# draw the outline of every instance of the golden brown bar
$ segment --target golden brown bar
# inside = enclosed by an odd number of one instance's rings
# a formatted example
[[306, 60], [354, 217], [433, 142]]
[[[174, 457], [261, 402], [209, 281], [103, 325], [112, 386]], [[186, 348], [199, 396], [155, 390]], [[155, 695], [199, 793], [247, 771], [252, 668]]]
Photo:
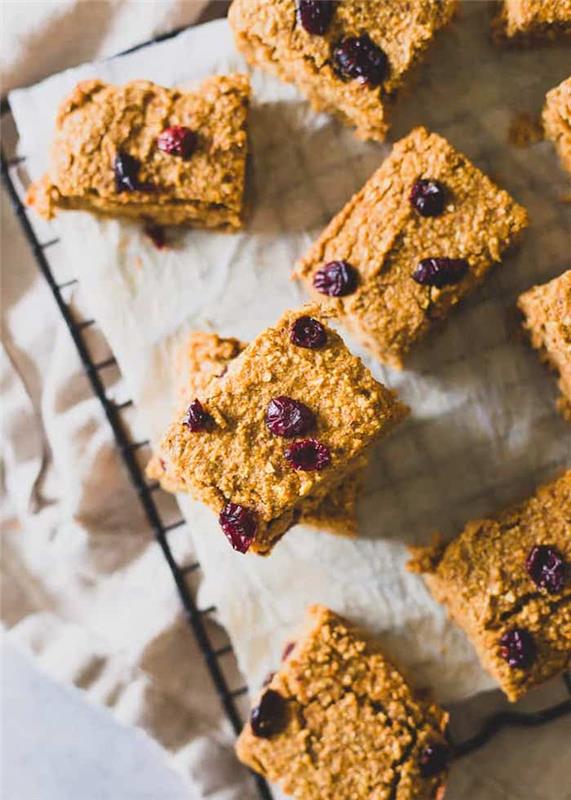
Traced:
[[281, 787], [286, 794], [298, 800], [369, 800], [373, 798], [396, 798], [400, 800], [433, 800], [444, 796], [449, 751], [444, 736], [448, 716], [429, 700], [417, 698], [399, 672], [383, 655], [375, 643], [340, 617], [323, 606], [308, 608], [306, 627], [296, 642], [286, 648], [284, 662], [265, 686], [237, 743], [237, 753], [240, 760]]
[[378, 359], [399, 368], [412, 347], [483, 281], [493, 264], [500, 261], [505, 250], [515, 243], [528, 222], [525, 210], [439, 135], [418, 128], [395, 145], [391, 154], [363, 187], [332, 220], [296, 268], [295, 276], [304, 280], [308, 287]]
[[388, 110], [395, 96], [408, 81], [411, 71], [422, 59], [438, 31], [449, 23], [457, 7], [457, 0], [409, 0], [405, 3], [392, 0], [330, 2], [326, 0], [234, 0], [227, 17], [234, 32], [237, 46], [251, 64], [268, 70], [284, 80], [295, 84], [316, 109], [333, 113], [345, 123], [355, 127], [359, 138], [384, 140], [388, 127]]
[[[179, 409], [177, 418], [182, 418], [189, 406], [196, 397], [205, 395], [211, 383], [224, 374], [230, 364], [248, 345], [234, 338], [223, 338], [212, 332], [191, 332], [178, 354], [176, 368], [178, 380]], [[363, 464], [332, 492], [321, 499], [304, 501], [300, 507], [299, 522], [333, 534], [352, 536], [357, 535], [356, 503], [362, 480]], [[173, 493], [187, 491], [185, 483], [177, 479], [175, 471], [170, 469], [165, 453], [153, 456], [147, 466], [146, 472], [148, 477], [159, 481], [163, 489]]]
[[538, 489], [532, 497], [494, 517], [469, 522], [461, 534], [447, 545], [413, 549], [414, 558], [410, 568], [426, 574], [426, 581], [435, 598], [446, 605], [451, 618], [462, 627], [473, 643], [485, 668], [494, 676], [509, 699], [515, 701], [530, 689], [565, 670], [571, 655], [571, 469], [558, 479]]
[[84, 210], [103, 215], [131, 217], [166, 225], [196, 225], [210, 227], [239, 228], [241, 223], [247, 145], [246, 124], [250, 90], [247, 76], [237, 75], [210, 77], [194, 90], [167, 89], [146, 81], [134, 81], [123, 86], [112, 86], [95, 79], [80, 83], [62, 104], [58, 114], [49, 170], [40, 181], [30, 187], [26, 201], [48, 220], [60, 209]]
[[161, 454], [176, 481], [218, 513], [220, 526], [236, 550], [268, 554], [277, 540], [298, 520], [305, 503], [324, 499], [361, 467], [371, 445], [404, 417], [408, 411], [390, 391], [376, 381], [360, 360], [351, 354], [339, 336], [328, 324], [318, 308], [287, 312], [276, 325], [259, 334], [228, 366], [226, 372], [189, 405], [188, 411], [171, 425], [161, 443]]

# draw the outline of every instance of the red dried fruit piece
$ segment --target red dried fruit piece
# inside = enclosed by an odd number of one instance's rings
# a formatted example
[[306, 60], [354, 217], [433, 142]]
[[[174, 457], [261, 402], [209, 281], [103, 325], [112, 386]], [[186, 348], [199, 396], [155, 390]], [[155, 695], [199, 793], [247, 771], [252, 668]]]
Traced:
[[287, 708], [285, 699], [276, 691], [268, 688], [263, 694], [258, 705], [252, 711], [250, 717], [250, 723], [253, 734], [257, 737], [262, 738], [269, 738], [281, 732], [285, 727], [287, 723]]
[[371, 87], [379, 86], [388, 74], [389, 63], [386, 55], [383, 50], [374, 43], [367, 34], [356, 37], [349, 37], [340, 42], [333, 50], [333, 59], [338, 71], [342, 77], [356, 80]]
[[333, 261], [326, 264], [314, 274], [313, 281], [314, 288], [319, 292], [326, 295], [336, 297], [349, 295], [355, 291], [358, 281], [358, 273], [352, 265], [345, 261]]
[[304, 439], [293, 443], [286, 449], [285, 454], [286, 459], [294, 469], [304, 471], [321, 471], [331, 463], [331, 454], [329, 448], [324, 444], [314, 439]]
[[508, 664], [511, 668], [526, 668], [530, 666], [535, 659], [536, 653], [536, 647], [533, 637], [530, 632], [523, 628], [512, 628], [504, 633], [500, 639], [500, 655]]
[[465, 259], [459, 258], [435, 257], [437, 258], [427, 258], [420, 261], [411, 276], [417, 283], [440, 288], [460, 282], [468, 271], [469, 268], [468, 263]]
[[313, 35], [323, 35], [327, 30], [331, 22], [335, 8], [335, 0], [297, 0], [297, 17], [302, 27], [309, 33]]
[[445, 206], [446, 194], [443, 185], [436, 180], [430, 179], [419, 179], [414, 184], [411, 190], [409, 198], [410, 203], [421, 216], [426, 217], [435, 217], [441, 215]]
[[257, 528], [257, 522], [255, 513], [250, 509], [241, 505], [229, 502], [221, 511], [219, 517], [219, 523], [225, 535], [234, 549], [241, 553], [247, 552], [255, 535]]
[[266, 424], [270, 431], [276, 436], [290, 437], [302, 435], [310, 431], [315, 425], [315, 415], [305, 404], [286, 396], [279, 396], [269, 401], [266, 413]]
[[317, 320], [309, 316], [302, 316], [295, 320], [291, 328], [290, 335], [290, 339], [294, 345], [311, 349], [318, 349], [324, 346], [327, 341], [327, 334], [323, 325]]
[[118, 151], [115, 156], [113, 166], [115, 178], [115, 187], [117, 192], [142, 190], [144, 188], [139, 180], [139, 174], [141, 166], [141, 162], [134, 157], [122, 151]]
[[536, 585], [541, 588], [552, 594], [560, 593], [564, 588], [567, 578], [568, 570], [566, 562], [562, 555], [555, 547], [547, 545], [539, 545], [532, 548], [526, 560], [526, 569], [529, 575]]
[[157, 138], [157, 146], [164, 153], [180, 157], [185, 160], [189, 159], [196, 149], [198, 138], [195, 132], [188, 127], [175, 125], [164, 130]]
[[199, 400], [195, 399], [189, 406], [185, 417], [182, 424], [192, 432], [197, 432], [206, 430], [211, 421], [211, 417], [206, 411]]

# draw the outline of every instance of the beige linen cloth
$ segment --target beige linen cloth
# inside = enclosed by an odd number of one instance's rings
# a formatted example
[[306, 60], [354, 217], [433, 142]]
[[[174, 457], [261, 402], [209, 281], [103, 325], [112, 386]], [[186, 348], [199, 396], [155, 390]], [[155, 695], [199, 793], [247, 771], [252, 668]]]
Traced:
[[[415, 375], [380, 374], [400, 388], [424, 421], [436, 421], [420, 439], [410, 432], [393, 443], [388, 457], [376, 464], [381, 482], [371, 481], [364, 509], [366, 539], [355, 545], [302, 531], [283, 543], [269, 561], [236, 559], [219, 536], [208, 537], [211, 520], [202, 508], [184, 502], [183, 509], [203, 535], [195, 540], [208, 577], [202, 595], [214, 598], [236, 642], [248, 680], [254, 686], [277, 652], [279, 639], [312, 592], [380, 627], [390, 649], [450, 701], [489, 686], [467, 645], [431, 602], [416, 579], [404, 577], [399, 535], [426, 536], [421, 520], [443, 520], [433, 501], [439, 487], [430, 474], [407, 480], [423, 446], [434, 456], [451, 424], [470, 449], [469, 456], [456, 455], [445, 491], [454, 502], [453, 524], [520, 494], [568, 455], [567, 429], [552, 411], [543, 374], [530, 353], [508, 341], [499, 292], [513, 298], [520, 288], [562, 270], [567, 256], [564, 213], [556, 202], [564, 183], [548, 144], [537, 148], [535, 167], [526, 168], [527, 154], [505, 150], [513, 170], [501, 162], [509, 112], [505, 94], [494, 95], [496, 65], [486, 43], [486, 13], [481, 4], [471, 4], [455, 34], [443, 45], [437, 69], [419, 90], [424, 112], [405, 104], [395, 132], [403, 135], [412, 125], [424, 121], [472, 148], [470, 154], [500, 175], [543, 225], [503, 282], [496, 278], [481, 302], [464, 310], [464, 331], [458, 321], [430, 355], [430, 370], [417, 363]], [[6, 510], [4, 616], [11, 637], [33, 652], [50, 673], [83, 687], [92, 697], [110, 706], [119, 719], [143, 727], [172, 753], [174, 762], [205, 796], [254, 798], [252, 786], [233, 760], [230, 736], [191, 636], [182, 619], [169, 574], [146, 528], [132, 490], [127, 486], [107, 426], [81, 372], [70, 341], [31, 262], [9, 211], [5, 209], [5, 340]], [[291, 258], [379, 162], [381, 151], [354, 142], [349, 134], [321, 117], [317, 122], [291, 90], [254, 75], [256, 103], [253, 113], [253, 213], [246, 236], [187, 235], [174, 251], [159, 257], [144, 247], [136, 227], [110, 223], [99, 226], [87, 217], [63, 220], [59, 230], [73, 246], [59, 260], [70, 269], [70, 253], [90, 265], [79, 281], [88, 290], [83, 302], [102, 321], [130, 386], [128, 393], [117, 379], [110, 389], [119, 399], [133, 393], [145, 413], [135, 426], [154, 435], [165, 410], [167, 344], [155, 344], [189, 316], [196, 326], [212, 321], [225, 332], [248, 336], [272, 319], [279, 304], [300, 299], [276, 271], [276, 265]], [[532, 734], [510, 730], [453, 770], [450, 798], [566, 798], [569, 721], [563, 720]], [[240, 66], [223, 23], [196, 38], [191, 35], [118, 66], [123, 80], [130, 75], [168, 81], [200, 77], [198, 54], [219, 66]], [[538, 110], [543, 92], [563, 75], [561, 54], [553, 50], [540, 70], [532, 55], [515, 57], [533, 79], [509, 78], [522, 92], [509, 108]], [[36, 130], [49, 130], [48, 89], [14, 98], [24, 151], [39, 157], [29, 166], [36, 171], [41, 157]], [[487, 115], [475, 125], [469, 98], [446, 65], [471, 48], [472, 63], [479, 63]], [[465, 700], [456, 716], [464, 730], [499, 702], [496, 693]], [[258, 608], [256, 590], [269, 600], [273, 586], [279, 596], [294, 575], [298, 599]], [[414, 509], [391, 507], [399, 477], [414, 500]], [[182, 559], [193, 556], [187, 531], [174, 533], [173, 543]], [[528, 702], [539, 706], [561, 698], [560, 686], [550, 686]], [[485, 382], [473, 381], [463, 348], [472, 330], [475, 344], [469, 355]], [[322, 585], [329, 574], [337, 578], [344, 557], [354, 570], [343, 584]], [[394, 526], [394, 541], [379, 541], [373, 518]], [[504, 408], [512, 385], [529, 390], [517, 398], [520, 413]], [[299, 155], [323, 158], [326, 169], [314, 174], [315, 163], [298, 163]], [[103, 65], [80, 73], [114, 77], [113, 66]], [[300, 149], [286, 146], [306, 125], [309, 132]], [[457, 118], [449, 113], [443, 86], [454, 100]], [[241, 302], [251, 314], [239, 330]], [[349, 171], [335, 159], [335, 152], [346, 153]], [[138, 354], [129, 332], [144, 338]], [[49, 226], [39, 226], [44, 240], [54, 235]], [[292, 185], [295, 173], [314, 179]], [[221, 592], [219, 574], [224, 574], [229, 592]], [[454, 413], [468, 403], [470, 418]], [[388, 485], [382, 470], [396, 470]], [[307, 212], [307, 193], [318, 215]], [[169, 57], [178, 68], [169, 75]], [[192, 291], [191, 277], [203, 291]], [[149, 291], [159, 299], [149, 306]], [[285, 205], [274, 196], [285, 192]], [[444, 647], [442, 662], [434, 653]]]

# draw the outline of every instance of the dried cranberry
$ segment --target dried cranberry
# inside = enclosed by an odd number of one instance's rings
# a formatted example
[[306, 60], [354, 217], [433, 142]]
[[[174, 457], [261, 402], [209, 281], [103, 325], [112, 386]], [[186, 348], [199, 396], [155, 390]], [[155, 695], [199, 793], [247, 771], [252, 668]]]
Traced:
[[178, 156], [186, 160], [192, 155], [196, 148], [197, 142], [197, 134], [188, 127], [175, 125], [164, 130], [157, 138], [157, 146], [161, 151], [170, 155]]
[[115, 156], [113, 168], [114, 168], [116, 192], [129, 191], [137, 191], [143, 188], [139, 180], [139, 175], [141, 164], [139, 160], [132, 156], [122, 151], [118, 151]]
[[144, 227], [144, 233], [152, 242], [155, 247], [160, 250], [165, 249], [167, 245], [167, 242], [165, 230], [162, 226], [150, 223]]
[[526, 560], [526, 568], [529, 575], [537, 586], [546, 590], [552, 594], [560, 593], [563, 589], [566, 581], [567, 573], [567, 565], [562, 555], [555, 547], [546, 545], [539, 545], [532, 548]]
[[253, 734], [257, 737], [262, 738], [269, 738], [283, 730], [287, 723], [286, 703], [284, 698], [276, 691], [268, 688], [263, 694], [258, 705], [251, 711], [250, 722]]
[[284, 661], [286, 660], [293, 650], [295, 646], [296, 642], [288, 642], [285, 646], [282, 653], [281, 660]]
[[298, 19], [303, 28], [309, 33], [315, 35], [323, 35], [327, 31], [334, 13], [335, 0], [297, 0], [297, 13]]
[[445, 743], [439, 742], [431, 742], [426, 745], [421, 752], [419, 758], [419, 766], [420, 772], [423, 777], [431, 777], [441, 772], [447, 767], [450, 757], [450, 748]]
[[354, 267], [345, 261], [333, 261], [326, 264], [315, 273], [313, 280], [314, 288], [322, 294], [335, 297], [344, 296], [348, 295], [354, 292], [357, 286], [358, 280], [358, 274]]
[[255, 535], [257, 528], [257, 520], [254, 512], [248, 508], [241, 505], [229, 502], [221, 511], [219, 517], [219, 523], [225, 535], [234, 549], [241, 553], [247, 552]]
[[526, 668], [532, 664], [536, 655], [536, 648], [534, 640], [531, 634], [526, 629], [520, 628], [513, 628], [505, 632], [500, 639], [500, 656], [513, 668]]
[[290, 437], [303, 435], [313, 428], [315, 424], [315, 415], [306, 405], [286, 396], [279, 396], [269, 401], [266, 413], [266, 424], [270, 431], [277, 436]]
[[317, 320], [309, 316], [302, 316], [295, 320], [291, 328], [290, 339], [294, 345], [311, 349], [318, 349], [324, 346], [327, 341], [327, 334], [323, 325]]
[[443, 212], [445, 204], [445, 191], [443, 185], [436, 180], [430, 179], [419, 179], [414, 183], [410, 193], [409, 199], [411, 204], [420, 215], [424, 217], [434, 217], [439, 216]]
[[366, 34], [356, 37], [349, 37], [340, 42], [333, 50], [333, 59], [340, 74], [344, 77], [350, 79], [356, 79], [359, 83], [367, 84], [372, 87], [379, 86], [387, 75], [389, 63], [386, 55]]
[[285, 453], [285, 457], [294, 469], [305, 471], [321, 471], [331, 463], [331, 456], [329, 448], [322, 443], [314, 439], [305, 439], [295, 442], [286, 449]]
[[460, 282], [468, 270], [468, 264], [466, 260], [461, 258], [451, 259], [453, 258], [439, 257], [437, 258], [427, 258], [420, 261], [412, 274], [412, 278], [419, 284], [433, 286], [439, 288]]
[[211, 420], [210, 416], [206, 411], [198, 399], [195, 399], [189, 406], [185, 417], [182, 423], [192, 432], [197, 432], [206, 430]]

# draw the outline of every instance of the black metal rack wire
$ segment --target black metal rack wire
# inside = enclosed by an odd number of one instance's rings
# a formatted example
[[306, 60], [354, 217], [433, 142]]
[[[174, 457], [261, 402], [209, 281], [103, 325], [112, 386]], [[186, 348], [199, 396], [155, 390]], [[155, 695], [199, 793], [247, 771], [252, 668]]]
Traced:
[[[57, 243], [57, 238], [40, 243], [11, 173], [25, 162], [25, 157], [7, 158], [2, 147], [1, 160], [2, 182], [39, 269], [45, 278], [71, 336], [92, 389], [102, 406], [113, 433], [117, 447], [148, 522], [163, 553], [174, 580], [186, 618], [202, 653], [223, 709], [236, 735], [245, 722], [238, 708], [237, 699], [247, 693], [247, 687], [242, 685], [234, 689], [229, 686], [219, 659], [233, 654], [231, 643], [221, 647], [214, 647], [205, 622], [205, 617], [215, 611], [215, 607], [199, 608], [187, 581], [188, 575], [201, 569], [198, 561], [183, 566], [179, 564], [168, 539], [169, 532], [186, 525], [183, 517], [167, 525], [163, 520], [156, 497], [162, 491], [157, 483], [147, 483], [136, 456], [138, 449], [148, 445], [148, 441], [131, 441], [128, 426], [124, 423], [123, 412], [134, 404], [130, 399], [118, 404], [111, 398], [100, 371], [116, 363], [113, 357], [94, 362], [84, 337], [85, 331], [96, 323], [94, 319], [76, 320], [64, 292], [70, 285], [78, 283], [76, 279], [58, 284], [46, 253], [47, 249]], [[484, 721], [476, 734], [462, 742], [451, 741], [453, 757], [460, 758], [485, 745], [501, 730], [507, 727], [538, 727], [571, 713], [571, 674], [567, 673], [562, 678], [568, 698], [556, 705], [535, 712], [499, 711]], [[273, 800], [273, 795], [266, 781], [258, 775], [253, 774], [260, 800]], [[175, 36], [180, 31], [176, 30], [130, 49], [121, 56]], [[2, 118], [10, 113], [9, 102], [4, 98], [1, 107]]]

